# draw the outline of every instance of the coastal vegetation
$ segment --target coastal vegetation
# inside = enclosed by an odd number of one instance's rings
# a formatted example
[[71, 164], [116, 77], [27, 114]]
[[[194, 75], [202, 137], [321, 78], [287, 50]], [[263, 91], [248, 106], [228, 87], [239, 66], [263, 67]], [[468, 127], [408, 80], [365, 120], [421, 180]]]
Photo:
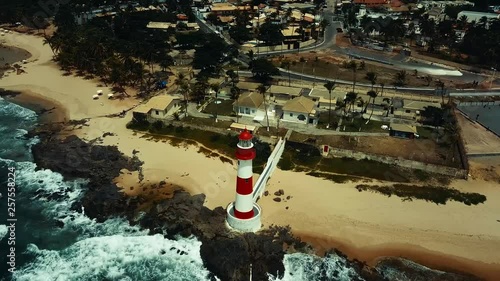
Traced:
[[414, 199], [422, 200], [444, 205], [449, 201], [455, 201], [460, 202], [466, 205], [477, 205], [486, 201], [486, 196], [476, 193], [462, 192], [453, 188], [428, 185], [418, 186], [420, 185], [410, 185], [402, 184], [386, 185], [382, 186], [378, 185], [371, 185], [361, 184], [356, 186], [359, 192], [366, 191], [370, 191], [382, 194], [390, 197], [393, 195], [402, 198], [403, 201], [410, 201]]
[[449, 177], [419, 170], [415, 169], [408, 169], [392, 164], [388, 164], [368, 159], [359, 160], [348, 158], [326, 158], [321, 156], [319, 149], [312, 145], [303, 143], [297, 143], [289, 140], [285, 146], [285, 150], [279, 163], [278, 167], [283, 170], [301, 171], [313, 176], [325, 178], [336, 182], [357, 181], [369, 179], [406, 183], [433, 180], [441, 184], [448, 184], [450, 180]]
[[[171, 144], [178, 145], [184, 144], [191, 145], [195, 145], [198, 143], [211, 150], [216, 151], [229, 159], [235, 160], [235, 151], [238, 141], [237, 134], [233, 133], [223, 134], [194, 128], [179, 126], [175, 126], [171, 124], [167, 125], [160, 121], [152, 123], [132, 121], [127, 124], [127, 128], [135, 130], [150, 133], [143, 136], [156, 140], [167, 139]], [[256, 156], [253, 167], [255, 173], [261, 173], [266, 162], [271, 153], [271, 149], [268, 143], [263, 142], [256, 138], [253, 140], [256, 151]], [[201, 149], [199, 151], [210, 157], [219, 157], [224, 162], [228, 161], [225, 158], [212, 154], [212, 152]]]

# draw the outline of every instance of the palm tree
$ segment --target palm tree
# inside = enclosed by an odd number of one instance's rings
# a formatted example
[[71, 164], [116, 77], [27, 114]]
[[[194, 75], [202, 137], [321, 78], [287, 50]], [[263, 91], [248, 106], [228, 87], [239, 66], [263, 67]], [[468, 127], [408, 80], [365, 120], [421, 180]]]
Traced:
[[281, 66], [282, 68], [286, 68], [288, 72], [288, 83], [289, 85], [288, 84], [289, 88], [291, 84], [291, 79], [290, 68], [291, 64], [289, 60], [284, 60], [283, 62], [282, 60]]
[[444, 86], [445, 86], [444, 82], [443, 82], [439, 80], [437, 82], [436, 80], [436, 85], [439, 89], [440, 87], [440, 92], [442, 100], [442, 104], [444, 104], [444, 91], [445, 93]]
[[220, 84], [218, 83], [213, 83], [209, 85], [211, 86], [210, 87], [215, 93], [215, 101], [214, 101], [216, 106], [215, 107], [215, 122], [218, 122], [217, 102], [218, 97], [218, 93], [220, 89]]
[[328, 129], [331, 123], [331, 100], [332, 100], [331, 96], [332, 90], [333, 90], [335, 86], [335, 82], [330, 81], [326, 81], [328, 82], [324, 84], [324, 87], [328, 90], [329, 94], [329, 104], [328, 121], [327, 127]]
[[186, 76], [184, 73], [178, 73], [176, 78], [174, 82], [174, 84], [178, 86], [178, 88], [182, 94], [184, 98], [185, 108], [185, 115], [187, 118], [188, 114], [187, 112], [188, 102], [189, 83]]
[[[371, 120], [372, 115], [373, 115], [375, 99], [378, 95], [376, 91], [375, 91], [372, 90], [367, 93], [370, 97], [372, 100], [372, 108], [368, 121]], [[367, 108], [369, 103], [369, 101], [367, 104]], [[366, 113], [366, 109], [365, 107], [365, 111]]]
[[321, 33], [324, 38], [324, 33], [326, 29], [326, 27], [330, 25], [329, 21], [325, 19], [321, 20], [321, 21], [319, 25], [321, 29]]
[[[347, 112], [345, 112], [345, 114], [346, 116], [349, 111], [350, 113], [351, 107], [352, 106], [353, 106], [358, 97], [357, 98], [357, 93], [353, 92], [348, 92], [346, 95], [344, 102], [346, 104]], [[348, 104], [348, 108], [347, 106]]]
[[404, 70], [401, 70], [395, 74], [395, 84], [398, 86], [404, 86], [406, 82], [407, 74], [408, 73]]
[[226, 75], [230, 78], [232, 87], [235, 87], [236, 85], [239, 81], [239, 75], [233, 70], [231, 69], [226, 71]]
[[269, 131], [269, 122], [268, 111], [267, 107], [266, 98], [265, 94], [267, 90], [267, 87], [263, 84], [262, 84], [257, 87], [258, 92], [263, 95], [264, 104], [266, 120], [267, 124], [267, 131]]
[[352, 69], [351, 70], [353, 73], [353, 91], [351, 92], [355, 92], [356, 77], [357, 65], [356, 61], [352, 60], [351, 60], [348, 65], [348, 69]]
[[381, 96], [383, 96], [383, 92], [385, 84], [384, 83], [380, 83], [381, 89]]
[[369, 82], [370, 80], [372, 87], [371, 85], [371, 90], [373, 90], [373, 88], [376, 83], [377, 78], [377, 74], [375, 72], [369, 71], [371, 72], [367, 72], [365, 77]]

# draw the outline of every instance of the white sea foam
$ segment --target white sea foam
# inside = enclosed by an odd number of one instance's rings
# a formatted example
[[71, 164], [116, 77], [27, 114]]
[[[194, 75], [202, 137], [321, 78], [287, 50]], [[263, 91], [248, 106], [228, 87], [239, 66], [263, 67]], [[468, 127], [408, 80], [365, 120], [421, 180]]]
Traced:
[[1, 104], [0, 105], [0, 116], [8, 116], [14, 119], [14, 118], [19, 122], [25, 122], [27, 121], [35, 123], [37, 119], [37, 113], [31, 110], [12, 103], [8, 103], [4, 100], [0, 100]]
[[354, 269], [348, 266], [345, 259], [334, 254], [328, 256], [323, 258], [302, 253], [295, 253], [293, 254], [286, 254], [284, 259], [285, 271], [283, 278], [279, 279], [273, 279], [271, 276], [270, 280], [281, 281], [304, 281], [327, 280], [349, 281], [356, 277], [360, 280], [362, 280]]
[[194, 239], [166, 240], [161, 234], [152, 236], [144, 236], [128, 237], [120, 235], [89, 238], [78, 242], [64, 250], [60, 251], [41, 250], [34, 245], [28, 246], [28, 252], [37, 256], [34, 262], [27, 267], [19, 270], [14, 274], [14, 279], [19, 281], [44, 280], [62, 280], [66, 281], [77, 280], [165, 280], [173, 281], [180, 280], [206, 280], [209, 273], [203, 266], [199, 250], [202, 243]]
[[5, 225], [0, 225], [0, 241], [4, 238], [8, 231], [7, 226]]

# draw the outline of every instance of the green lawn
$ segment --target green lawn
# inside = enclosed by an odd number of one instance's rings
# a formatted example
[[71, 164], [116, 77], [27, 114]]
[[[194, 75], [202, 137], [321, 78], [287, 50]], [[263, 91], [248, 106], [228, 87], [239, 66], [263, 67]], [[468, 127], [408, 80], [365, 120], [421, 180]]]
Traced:
[[[222, 134], [198, 129], [193, 129], [185, 127], [179, 127], [171, 125], [165, 125], [161, 122], [146, 125], [129, 122], [126, 128], [148, 132], [144, 137], [154, 141], [167, 141], [173, 145], [191, 144], [195, 145], [197, 141], [209, 149], [216, 150], [228, 159], [221, 158], [221, 161], [225, 162], [229, 159], [235, 159], [236, 146], [238, 142], [238, 136], [230, 133], [226, 134]], [[261, 141], [255, 138], [254, 143], [257, 153], [254, 162], [254, 173], [261, 173], [266, 162], [271, 153], [269, 144]], [[199, 152], [203, 153], [210, 157], [213, 157], [212, 153], [203, 149], [199, 149]]]
[[[321, 112], [320, 116], [318, 121], [317, 128], [324, 129], [326, 129], [326, 127], [328, 123], [328, 111], [324, 111], [326, 112]], [[335, 114], [333, 110], [332, 109], [330, 119], [331, 117], [331, 124], [330, 129], [335, 130], [337, 127], [340, 120], [340, 117], [336, 115]]]
[[235, 116], [235, 114], [233, 110], [233, 100], [217, 100], [221, 102], [220, 104], [216, 104], [215, 102], [212, 102], [206, 106], [204, 110], [201, 112], [212, 114], [218, 113], [216, 114], [220, 115], [231, 116]]
[[[396, 165], [388, 164], [370, 160], [357, 160], [349, 158], [323, 158], [316, 147], [305, 145], [298, 145], [287, 143], [278, 167], [283, 170], [305, 171], [311, 175], [328, 179], [338, 182], [349, 180], [360, 180], [360, 178], [369, 178], [379, 180], [405, 183], [418, 182], [420, 181], [425, 182], [430, 179], [434, 179], [443, 184], [449, 184], [449, 177], [418, 170], [407, 169]], [[348, 178], [336, 176], [335, 174], [342, 176], [348, 176]]]
[[435, 139], [435, 137], [433, 138], [434, 129], [425, 127], [417, 127], [417, 133], [419, 134], [420, 138], [425, 139]]
[[[389, 131], [381, 129], [382, 124], [383, 125], [390, 125], [386, 122], [383, 122], [374, 120], [370, 120], [367, 125], [366, 122], [368, 121], [361, 118], [354, 118], [354, 120], [350, 118], [347, 118], [343, 120], [340, 130], [342, 131], [351, 132], [376, 132], [380, 133], [387, 132]], [[344, 131], [344, 127], [345, 125], [345, 129]]]

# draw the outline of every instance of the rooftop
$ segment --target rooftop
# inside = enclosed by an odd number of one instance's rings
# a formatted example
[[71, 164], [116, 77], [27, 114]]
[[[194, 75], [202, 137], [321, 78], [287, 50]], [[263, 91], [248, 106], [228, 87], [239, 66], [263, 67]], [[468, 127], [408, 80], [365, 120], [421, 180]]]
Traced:
[[283, 111], [290, 111], [295, 112], [304, 113], [308, 114], [314, 111], [315, 105], [315, 104], [311, 99], [301, 96], [293, 99], [285, 103], [286, 104], [282, 107]]
[[422, 112], [425, 108], [426, 107], [430, 107], [430, 106], [434, 107], [441, 108], [441, 104], [439, 103], [434, 103], [418, 101], [406, 100], [403, 107], [405, 109], [422, 110]]
[[157, 95], [159, 96], [152, 97], [145, 105], [151, 109], [158, 110], [163, 110], [173, 101], [177, 99], [179, 99], [179, 97], [168, 95]]
[[262, 104], [264, 100], [262, 95], [260, 93], [254, 92], [249, 92], [241, 94], [237, 101], [234, 103], [240, 106], [244, 106], [254, 108], [259, 108], [261, 104]]
[[286, 94], [294, 96], [300, 96], [303, 90], [303, 88], [290, 87], [284, 86], [273, 85], [269, 88], [268, 92], [274, 94]]
[[415, 126], [414, 125], [404, 124], [390, 123], [390, 129], [396, 131], [411, 133], [417, 134], [417, 130]]

